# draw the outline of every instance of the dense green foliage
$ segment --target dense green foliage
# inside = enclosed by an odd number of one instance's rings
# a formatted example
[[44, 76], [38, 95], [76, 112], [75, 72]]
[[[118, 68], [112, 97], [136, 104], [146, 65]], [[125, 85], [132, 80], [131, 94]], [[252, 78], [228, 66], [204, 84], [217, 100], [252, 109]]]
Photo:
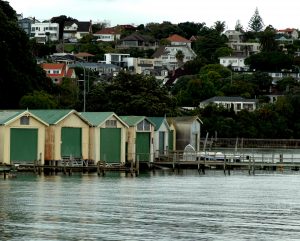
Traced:
[[30, 50], [29, 40], [24, 31], [23, 31], [18, 27], [16, 15], [15, 11], [9, 6], [8, 2], [4, 1], [0, 1], [0, 62], [1, 69], [0, 74], [0, 98], [1, 108], [18, 108], [21, 97], [34, 91], [35, 90], [43, 90], [50, 92], [52, 88], [52, 82], [46, 78], [44, 71], [39, 67], [37, 65]]

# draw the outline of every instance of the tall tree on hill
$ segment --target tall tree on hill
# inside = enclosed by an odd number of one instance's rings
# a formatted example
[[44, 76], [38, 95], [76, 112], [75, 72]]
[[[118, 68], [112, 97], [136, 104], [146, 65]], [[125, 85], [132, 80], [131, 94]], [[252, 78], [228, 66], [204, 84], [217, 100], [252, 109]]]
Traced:
[[8, 2], [0, 0], [0, 55], [1, 53], [0, 64], [1, 68], [0, 75], [0, 108], [4, 109], [19, 108], [19, 102], [22, 96], [32, 92], [35, 90], [41, 90], [50, 91], [52, 88], [52, 84], [51, 80], [47, 79], [43, 70], [37, 66], [36, 62], [32, 55], [30, 48], [29, 40], [26, 34], [18, 25], [15, 11], [10, 6]]
[[248, 26], [249, 30], [257, 33], [258, 32], [262, 31], [262, 30], [264, 26], [264, 24], [262, 19], [259, 13], [258, 8], [256, 8], [254, 14], [251, 18], [248, 24]]
[[59, 15], [61, 16], [53, 17], [52, 17], [50, 21], [52, 22], [50, 23], [58, 23], [59, 25], [59, 39], [62, 39], [63, 37], [63, 33], [64, 27], [66, 22], [70, 21], [74, 21], [77, 22], [79, 21], [70, 17], [68, 17], [64, 15]]

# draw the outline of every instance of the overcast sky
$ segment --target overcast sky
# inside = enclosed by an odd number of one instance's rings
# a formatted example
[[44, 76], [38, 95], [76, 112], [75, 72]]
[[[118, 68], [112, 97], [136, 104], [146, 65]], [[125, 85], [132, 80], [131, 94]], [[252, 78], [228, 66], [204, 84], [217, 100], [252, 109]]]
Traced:
[[112, 27], [118, 24], [131, 24], [138, 25], [153, 22], [160, 23], [164, 21], [169, 21], [173, 23], [177, 23], [189, 21], [192, 22], [204, 22], [209, 27], [213, 26], [214, 22], [219, 21], [225, 21], [228, 29], [233, 29], [238, 19], [246, 30], [248, 23], [256, 8], [257, 7], [265, 25], [273, 25], [274, 28], [279, 29], [290, 27], [291, 28], [300, 28], [300, 14], [299, 10], [300, 4], [300, 0], [287, 0], [283, 1], [273, 0], [7, 0], [17, 13], [23, 13], [23, 17], [35, 17], [40, 20], [45, 20], [55, 16], [65, 15], [83, 21], [87, 21], [91, 20], [95, 22], [109, 21]]

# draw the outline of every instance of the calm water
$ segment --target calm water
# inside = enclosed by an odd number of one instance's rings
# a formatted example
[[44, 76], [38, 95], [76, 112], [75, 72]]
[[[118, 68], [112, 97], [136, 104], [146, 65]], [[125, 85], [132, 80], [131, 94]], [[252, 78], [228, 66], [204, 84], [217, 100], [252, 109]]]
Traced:
[[300, 173], [267, 173], [249, 177], [246, 172], [232, 172], [230, 177], [217, 172], [209, 172], [205, 175], [200, 175], [195, 171], [185, 171], [181, 174], [165, 173], [160, 172], [143, 174], [138, 177], [125, 177], [117, 173], [108, 173], [106, 177], [99, 177], [95, 174], [85, 175], [75, 174], [71, 177], [62, 175], [54, 176], [36, 176], [32, 174], [18, 174], [17, 178], [4, 180], [0, 178], [0, 240], [122, 240], [300, 240]]

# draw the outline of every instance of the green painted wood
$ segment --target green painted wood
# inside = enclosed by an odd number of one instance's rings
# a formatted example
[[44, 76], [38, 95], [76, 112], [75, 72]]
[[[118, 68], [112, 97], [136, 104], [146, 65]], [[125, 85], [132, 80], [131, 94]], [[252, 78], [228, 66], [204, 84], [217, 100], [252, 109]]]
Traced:
[[100, 157], [102, 161], [106, 161], [108, 163], [119, 163], [121, 160], [121, 128], [101, 128], [100, 131]]
[[63, 127], [61, 131], [61, 139], [62, 143], [61, 144], [61, 156], [64, 157], [68, 157], [72, 156], [74, 158], [81, 158], [82, 154], [82, 130], [81, 128]]
[[136, 137], [136, 156], [139, 156], [139, 161], [150, 161], [150, 133], [148, 132], [137, 132]]
[[173, 151], [174, 149], [174, 147], [173, 142], [174, 144], [173, 140], [174, 142], [174, 130], [171, 130], [169, 133], [169, 144], [168, 142], [169, 146], [169, 150]]
[[38, 148], [38, 129], [32, 128], [33, 129], [25, 128], [11, 128], [10, 131], [10, 159], [12, 162], [17, 161], [21, 161], [32, 162], [38, 159], [37, 146]]

